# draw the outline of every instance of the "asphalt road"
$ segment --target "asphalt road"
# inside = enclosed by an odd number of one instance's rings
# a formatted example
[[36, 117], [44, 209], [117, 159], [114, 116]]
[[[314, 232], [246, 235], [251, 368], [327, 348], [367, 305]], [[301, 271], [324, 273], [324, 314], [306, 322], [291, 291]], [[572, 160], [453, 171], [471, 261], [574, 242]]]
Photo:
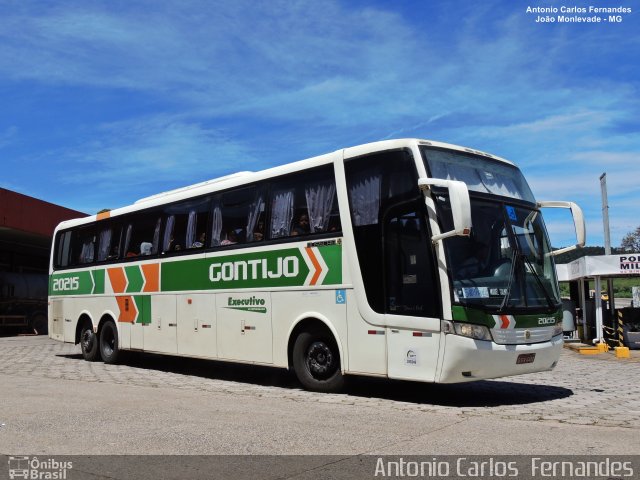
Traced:
[[610, 354], [583, 357], [566, 349], [555, 371], [497, 380], [445, 386], [356, 378], [343, 394], [325, 394], [303, 391], [291, 374], [281, 370], [144, 354], [131, 355], [122, 365], [84, 362], [77, 346], [62, 344], [43, 337], [0, 337], [0, 455], [179, 454], [352, 455], [373, 454], [409, 455], [530, 454], [640, 454], [640, 407], [639, 358], [619, 361]]

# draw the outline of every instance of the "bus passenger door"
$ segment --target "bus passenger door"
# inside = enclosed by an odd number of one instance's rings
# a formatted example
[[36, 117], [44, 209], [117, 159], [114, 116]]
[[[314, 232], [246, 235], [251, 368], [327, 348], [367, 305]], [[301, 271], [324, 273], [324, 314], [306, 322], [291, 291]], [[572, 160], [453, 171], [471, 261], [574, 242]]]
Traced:
[[216, 310], [218, 341], [218, 358], [263, 363], [273, 363], [272, 317], [271, 298], [269, 292], [239, 292], [237, 293], [216, 294]]
[[440, 293], [426, 218], [416, 202], [409, 203], [393, 208], [384, 216], [383, 234], [384, 290], [387, 322], [388, 376], [392, 378], [434, 381], [439, 349], [441, 304]]
[[177, 331], [178, 353], [185, 355], [213, 358], [217, 357], [216, 332], [216, 321], [215, 294], [177, 295], [177, 310], [178, 324]]

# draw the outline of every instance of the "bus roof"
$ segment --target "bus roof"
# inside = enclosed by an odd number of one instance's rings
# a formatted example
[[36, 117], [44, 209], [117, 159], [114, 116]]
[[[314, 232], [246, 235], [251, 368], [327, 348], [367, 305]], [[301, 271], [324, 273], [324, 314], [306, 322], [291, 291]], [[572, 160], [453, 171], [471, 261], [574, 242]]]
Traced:
[[270, 168], [256, 172], [244, 171], [228, 175], [167, 191], [142, 198], [129, 205], [111, 210], [107, 212], [62, 222], [58, 225], [57, 230], [90, 223], [102, 218], [113, 217], [155, 206], [159, 206], [169, 203], [207, 194], [282, 175], [306, 169], [331, 163], [337, 158], [348, 158], [374, 152], [400, 148], [412, 147], [416, 145], [450, 149], [482, 156], [512, 165], [510, 161], [491, 154], [461, 146], [437, 141], [412, 138], [387, 140], [369, 143], [337, 150], [330, 153]]

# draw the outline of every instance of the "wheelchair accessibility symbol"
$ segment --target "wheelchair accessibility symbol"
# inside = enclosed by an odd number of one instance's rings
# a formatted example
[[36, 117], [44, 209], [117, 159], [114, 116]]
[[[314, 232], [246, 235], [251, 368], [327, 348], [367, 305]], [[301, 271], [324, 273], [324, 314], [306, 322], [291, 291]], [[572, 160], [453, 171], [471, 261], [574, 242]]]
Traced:
[[336, 290], [336, 304], [346, 304], [346, 290], [342, 290]]

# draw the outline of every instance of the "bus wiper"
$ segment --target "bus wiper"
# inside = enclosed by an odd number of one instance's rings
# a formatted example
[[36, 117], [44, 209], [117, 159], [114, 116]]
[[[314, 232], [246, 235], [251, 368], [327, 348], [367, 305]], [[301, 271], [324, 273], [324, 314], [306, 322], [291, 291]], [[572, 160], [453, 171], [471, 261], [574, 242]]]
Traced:
[[515, 276], [515, 271], [516, 261], [519, 255], [514, 252], [512, 259], [510, 272], [509, 277], [509, 281], [507, 285], [507, 291], [500, 306], [497, 310], [500, 314], [508, 303], [510, 297], [513, 280]]
[[533, 265], [529, 258], [525, 255], [521, 255], [523, 259], [526, 263], [538, 284], [542, 291], [548, 304], [550, 310], [552, 310], [556, 307], [553, 301], [546, 288], [542, 282]]

